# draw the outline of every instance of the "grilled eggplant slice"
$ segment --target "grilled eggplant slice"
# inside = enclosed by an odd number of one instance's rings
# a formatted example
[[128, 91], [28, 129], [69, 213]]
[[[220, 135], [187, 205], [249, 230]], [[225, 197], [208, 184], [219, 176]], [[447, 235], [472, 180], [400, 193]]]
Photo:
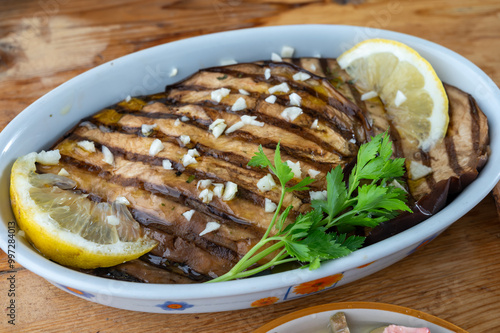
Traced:
[[[256, 184], [268, 171], [246, 166], [260, 144], [270, 158], [279, 141], [283, 160], [300, 163], [302, 175], [312, 172], [317, 180], [311, 186], [313, 191], [324, 190], [326, 173], [339, 164], [344, 168], [354, 161], [359, 146], [371, 136], [389, 129], [395, 146], [395, 155], [418, 161], [431, 167], [433, 172], [423, 179], [408, 182], [407, 187], [415, 213], [403, 215], [372, 230], [366, 230], [369, 244], [378, 241], [412, 226], [435, 213], [477, 176], [488, 155], [488, 131], [486, 118], [471, 96], [451, 86], [445, 86], [450, 98], [450, 126], [445, 140], [427, 153], [407, 150], [386, 115], [383, 104], [378, 100], [361, 101], [359, 92], [346, 73], [341, 70], [334, 59], [300, 58], [279, 63], [267, 62], [248, 63], [204, 69], [158, 94], [131, 98], [111, 106], [84, 120], [57, 142], [53, 149], [59, 149], [62, 156], [59, 166], [38, 166], [38, 171], [56, 173], [64, 168], [77, 183], [77, 188], [97, 201], [113, 201], [126, 196], [132, 216], [142, 225], [146, 233], [160, 244], [150, 253], [138, 260], [108, 269], [99, 269], [93, 274], [132, 281], [163, 283], [187, 283], [204, 281], [224, 274], [260, 239], [270, 223], [273, 214], [264, 210], [266, 199], [278, 203], [279, 190], [261, 191]], [[237, 185], [236, 197], [228, 201], [214, 194], [210, 201], [199, 194], [207, 187], [229, 182]], [[295, 193], [286, 195], [284, 205], [293, 207], [290, 217], [309, 210], [309, 194]], [[216, 121], [236, 130], [218, 136], [209, 128]], [[300, 97], [300, 116], [290, 116], [286, 110], [297, 106], [289, 97], [292, 92]], [[92, 141], [98, 152], [92, 154], [79, 147], [79, 141]], [[203, 233], [208, 222], [215, 222], [221, 226], [214, 231]], [[105, 146], [114, 155], [112, 164], [102, 155]], [[162, 150], [151, 152], [151, 147], [156, 140], [161, 140]], [[298, 72], [310, 76], [308, 80], [293, 79]], [[197, 162], [189, 164], [183, 158], [189, 154]], [[272, 95], [277, 96], [274, 102], [267, 98]]]

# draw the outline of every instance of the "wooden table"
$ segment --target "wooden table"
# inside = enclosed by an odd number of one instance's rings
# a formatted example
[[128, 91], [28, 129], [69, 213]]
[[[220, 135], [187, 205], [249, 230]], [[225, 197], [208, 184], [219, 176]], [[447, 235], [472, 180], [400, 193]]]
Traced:
[[[53, 88], [84, 71], [120, 56], [155, 45], [193, 36], [219, 31], [260, 26], [311, 23], [360, 25], [408, 33], [436, 42], [461, 54], [480, 66], [495, 82], [500, 83], [500, 2], [496, 0], [448, 0], [390, 1], [382, 0], [352, 1], [345, 5], [338, 4], [346, 1], [282, 0], [209, 0], [176, 1], [134, 0], [52, 0], [30, 1], [0, 1], [0, 130], [28, 105]], [[431, 243], [402, 261], [378, 273], [348, 285], [309, 297], [262, 308], [212, 314], [174, 315], [136, 313], [107, 307], [86, 301], [59, 290], [41, 278], [17, 265], [16, 271], [17, 305], [16, 327], [8, 326], [6, 312], [0, 316], [0, 332], [39, 332], [248, 332], [282, 315], [311, 306], [342, 301], [370, 301], [391, 303], [424, 311], [449, 321], [471, 332], [500, 332], [500, 223], [491, 194], [475, 208]], [[0, 303], [4, 308], [8, 287], [6, 254], [0, 251]]]

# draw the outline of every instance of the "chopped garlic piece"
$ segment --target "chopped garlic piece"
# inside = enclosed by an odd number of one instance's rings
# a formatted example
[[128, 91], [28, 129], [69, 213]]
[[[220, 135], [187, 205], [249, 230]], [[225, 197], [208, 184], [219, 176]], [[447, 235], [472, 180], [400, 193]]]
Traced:
[[319, 127], [318, 123], [318, 119], [315, 119], [311, 125], [311, 129], [318, 129]]
[[265, 198], [265, 212], [270, 213], [274, 212], [276, 210], [277, 206], [276, 204], [269, 199], [267, 198]]
[[298, 72], [292, 76], [295, 81], [305, 81], [312, 77], [308, 74], [304, 72]]
[[175, 67], [173, 67], [170, 72], [169, 77], [173, 77], [177, 75], [178, 73], [178, 69]]
[[200, 236], [202, 236], [206, 234], [216, 230], [220, 228], [220, 224], [216, 222], [207, 222], [206, 227], [199, 235]]
[[212, 180], [208, 179], [204, 179], [206, 180], [200, 180], [197, 182], [197, 186], [195, 187], [203, 189], [207, 188], [212, 184]]
[[270, 79], [271, 75], [271, 70], [270, 68], [266, 68], [264, 72], [264, 76], [266, 80]]
[[180, 119], [176, 119], [174, 123], [175, 128], [176, 127], [179, 126], [181, 122]]
[[239, 89], [239, 93], [243, 95], [247, 95], [247, 96], [251, 94], [247, 91], [243, 89]]
[[221, 124], [224, 124], [225, 122], [225, 120], [219, 118], [212, 122], [209, 126], [209, 130], [212, 130], [217, 126]]
[[58, 164], [61, 157], [59, 150], [54, 150], [46, 151], [42, 151], [36, 155], [36, 161], [41, 164], [48, 165], [56, 165]]
[[223, 59], [220, 61], [220, 65], [223, 66], [225, 66], [237, 64], [239, 63], [234, 59]]
[[229, 95], [230, 91], [230, 89], [225, 88], [221, 88], [211, 92], [211, 99], [217, 102], [220, 102], [222, 99], [223, 98]]
[[227, 134], [229, 134], [235, 131], [240, 129], [245, 125], [243, 121], [238, 121], [230, 127], [224, 132]]
[[354, 138], [350, 138], [352, 139], [349, 139], [348, 143], [349, 142], [353, 144], [356, 144], [357, 142], [358, 141]]
[[271, 56], [271, 60], [275, 62], [281, 62], [283, 61], [281, 57], [277, 53], [273, 52], [272, 52]]
[[415, 161], [411, 161], [409, 167], [410, 179], [415, 180], [422, 178], [428, 175], [433, 172], [432, 168], [431, 168], [420, 163]]
[[181, 214], [187, 219], [185, 220], [190, 221], [192, 217], [195, 212], [195, 210], [191, 210], [187, 211]]
[[94, 142], [86, 140], [82, 140], [84, 141], [79, 141], [77, 144], [79, 147], [87, 151], [92, 153], [96, 151]]
[[395, 178], [391, 183], [388, 184], [394, 187], [398, 188], [404, 191], [404, 192], [408, 192], [407, 191]]
[[269, 88], [268, 91], [270, 94], [274, 94], [275, 92], [279, 92], [288, 93], [290, 89], [287, 83], [285, 82], [282, 83]]
[[130, 204], [129, 200], [126, 198], [122, 196], [120, 196], [116, 198], [114, 202], [120, 204], [127, 206], [131, 205]]
[[79, 124], [80, 127], [85, 127], [90, 130], [96, 129], [98, 127], [96, 126], [90, 122], [89, 121], [85, 121]]
[[260, 191], [265, 192], [270, 191], [274, 186], [275, 188], [276, 184], [271, 174], [268, 173], [267, 175], [262, 178], [257, 182], [257, 186]]
[[120, 224], [120, 219], [117, 217], [113, 215], [110, 215], [106, 217], [106, 221], [109, 225], [113, 225], [115, 226]]
[[378, 96], [377, 92], [373, 91], [370, 91], [361, 95], [361, 100], [364, 101]]
[[249, 125], [251, 125], [263, 127], [264, 125], [264, 123], [262, 122], [256, 121], [257, 116], [253, 116], [243, 115], [242, 117], [241, 115], [241, 120], [244, 124]]
[[320, 175], [320, 171], [314, 170], [315, 169], [310, 169], [309, 168], [308, 173], [311, 178], [315, 178], [319, 173]]
[[173, 169], [172, 164], [170, 160], [165, 159], [165, 160], [162, 161], [162, 165], [165, 170], [171, 170]]
[[300, 164], [299, 160], [295, 163], [289, 160], [286, 161], [286, 162], [288, 166], [289, 166], [293, 173], [295, 178], [299, 178], [299, 180], [302, 176]]
[[227, 125], [223, 124], [225, 125], [221, 125], [214, 128], [212, 132], [216, 139], [217, 138], [223, 133], [225, 128], [226, 128]]
[[189, 144], [190, 142], [190, 136], [186, 135], [180, 135], [179, 139], [180, 139], [181, 142], [185, 145]]
[[232, 106], [231, 109], [233, 111], [239, 111], [243, 110], [247, 108], [246, 100], [242, 97], [239, 97]]
[[240, 129], [246, 125], [250, 125], [263, 127], [265, 125], [264, 122], [262, 122], [256, 121], [257, 116], [252, 116], [245, 115], [241, 116], [241, 121], [237, 122], [225, 131], [226, 134], [229, 134], [239, 129]]
[[214, 195], [220, 198], [222, 197], [224, 190], [224, 184], [220, 183], [215, 183], [213, 184], [214, 188], [213, 191]]
[[199, 157], [200, 155], [198, 151], [196, 150], [198, 149], [192, 148], [194, 149], [189, 149], [187, 153], [190, 156], [195, 157]]
[[407, 100], [407, 98], [404, 94], [404, 93], [399, 90], [398, 90], [396, 94], [395, 100], [394, 103], [396, 107], [398, 107], [402, 104]]
[[199, 197], [202, 201], [204, 203], [208, 203], [212, 201], [213, 197], [213, 193], [212, 191], [208, 189], [204, 189], [204, 190], [200, 192]]
[[113, 165], [114, 163], [114, 157], [112, 152], [106, 146], [102, 146], [102, 149], [101, 149], [104, 156], [103, 161], [108, 164]]
[[185, 167], [191, 164], [193, 164], [197, 163], [196, 159], [192, 156], [188, 154], [184, 154], [181, 161]]
[[144, 136], [148, 136], [152, 134], [153, 129], [157, 128], [159, 126], [156, 124], [149, 125], [145, 124], [142, 124], [141, 127], [141, 131]]
[[190, 118], [186, 116], [182, 116], [180, 119], [182, 122], [186, 122], [190, 120]]
[[281, 114], [282, 117], [288, 121], [292, 122], [293, 121], [299, 116], [303, 113], [301, 108], [297, 107], [287, 107], [289, 108], [285, 108]]
[[111, 133], [112, 131], [111, 129], [105, 126], [101, 125], [99, 125], [99, 130], [105, 133]]
[[132, 97], [129, 95], [125, 98], [125, 102], [127, 102], [127, 103], [131, 101]]
[[312, 200], [327, 200], [327, 191], [325, 190], [323, 191], [311, 191], [309, 192], [311, 201]]
[[295, 50], [293, 47], [287, 46], [283, 46], [281, 52], [281, 57], [284, 58], [290, 58], [292, 57]]
[[291, 105], [296, 106], [300, 106], [301, 104], [301, 100], [302, 100], [301, 96], [296, 93], [293, 93], [289, 95], [290, 103]]
[[269, 96], [264, 100], [268, 103], [273, 104], [276, 102], [277, 97], [275, 95], [271, 95]]
[[62, 168], [61, 168], [58, 174], [60, 176], [69, 177], [70, 175], [68, 171], [66, 169]]
[[209, 126], [209, 130], [211, 130], [213, 135], [217, 138], [223, 133], [227, 126], [224, 119], [217, 119]]
[[155, 139], [152, 143], [149, 150], [149, 155], [153, 156], [157, 155], [160, 151], [164, 149], [164, 145], [163, 144], [159, 139]]
[[230, 181], [229, 181], [225, 183], [225, 187], [224, 192], [222, 196], [222, 200], [224, 201], [228, 201], [233, 199], [236, 195], [238, 189], [237, 184], [234, 183]]

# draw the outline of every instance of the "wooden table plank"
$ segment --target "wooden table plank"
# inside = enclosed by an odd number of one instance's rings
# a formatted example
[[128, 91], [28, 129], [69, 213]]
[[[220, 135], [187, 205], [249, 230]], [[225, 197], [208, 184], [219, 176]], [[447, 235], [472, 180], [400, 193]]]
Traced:
[[[360, 1], [356, 4], [341, 5], [333, 1], [235, 0], [192, 1], [120, 0], [105, 1], [87, 0], [53, 0], [31, 1], [0, 1], [0, 130], [23, 109], [35, 100], [58, 85], [79, 74], [102, 63], [135, 51], [170, 41], [213, 32], [250, 27], [310, 23], [364, 25], [363, 34], [373, 38], [371, 27], [387, 29], [407, 33], [436, 42], [461, 54], [478, 65], [498, 84], [500, 80], [500, 3], [495, 0], [441, 0], [400, 1], [376, 0]], [[402, 261], [382, 271], [346, 286], [304, 298], [262, 308], [210, 314], [182, 315], [145, 314], [116, 309], [89, 302], [63, 292], [19, 265], [15, 267], [17, 314], [15, 328], [7, 324], [7, 310], [0, 320], [0, 332], [130, 332], [135, 331], [196, 332], [248, 332], [277, 317], [310, 306], [341, 301], [375, 301], [401, 305], [431, 313], [473, 332], [500, 332], [500, 320], [496, 317], [500, 310], [500, 224], [492, 197], [488, 197], [431, 243]], [[0, 251], [0, 306], [6, 307], [9, 271], [6, 253]]]

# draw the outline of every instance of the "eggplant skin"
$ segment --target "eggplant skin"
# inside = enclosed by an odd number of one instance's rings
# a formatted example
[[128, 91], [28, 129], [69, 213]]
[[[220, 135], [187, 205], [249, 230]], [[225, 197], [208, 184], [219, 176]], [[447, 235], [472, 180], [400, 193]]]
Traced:
[[[260, 146], [271, 159], [279, 142], [283, 160], [300, 165], [302, 179], [312, 170], [316, 179], [310, 190], [319, 191], [326, 189], [326, 173], [338, 165], [344, 167], [355, 159], [359, 147], [370, 136], [370, 127], [360, 107], [335, 89], [326, 78], [312, 74], [308, 80], [294, 80], [293, 76], [304, 69], [293, 64], [285, 63], [259, 62], [203, 69], [177, 84], [167, 86], [164, 93], [131, 98], [106, 108], [84, 120], [57, 142], [53, 149], [59, 149], [62, 156], [58, 166], [38, 166], [38, 172], [59, 173], [62, 167], [69, 173], [80, 191], [90, 194], [93, 200], [113, 202], [118, 197], [126, 197], [133, 217], [141, 224], [143, 232], [160, 244], [139, 262], [120, 265], [109, 271], [112, 277], [143, 281], [183, 281], [187, 278], [197, 281], [203, 281], [226, 273], [259, 241], [271, 222], [273, 214], [265, 211], [266, 199], [278, 204], [281, 194], [278, 187], [262, 192], [256, 184], [270, 172], [257, 167], [249, 167], [248, 163]], [[235, 183], [238, 191], [233, 199], [227, 200], [214, 194], [206, 203], [199, 184], [207, 180], [215, 184]], [[310, 209], [309, 192], [295, 192], [285, 195], [284, 206], [293, 206], [287, 222], [292, 222], [296, 216]], [[289, 98], [292, 93], [298, 95], [301, 113], [296, 117], [287, 116], [286, 110], [298, 105]], [[217, 121], [223, 121], [227, 126], [225, 134], [216, 137], [210, 126]], [[91, 153], [79, 148], [80, 141], [91, 141], [97, 152]], [[185, 164], [184, 157], [196, 150], [196, 163]], [[112, 165], [103, 159], [104, 146], [113, 154]], [[208, 233], [203, 232], [209, 222], [216, 222], [221, 227]], [[254, 123], [244, 124], [232, 132], [227, 129], [253, 117]], [[153, 144], [160, 140], [160, 149], [152, 151]], [[265, 101], [271, 94], [277, 98], [274, 102]], [[223, 87], [227, 94], [216, 98]], [[194, 210], [189, 219], [183, 214]], [[280, 85], [284, 91], [271, 91]], [[234, 109], [238, 100], [242, 108]], [[99, 276], [108, 274], [100, 269]], [[172, 265], [182, 269], [169, 269]]]
[[[144, 233], [158, 241], [159, 245], [150, 253], [137, 260], [107, 269], [95, 270], [95, 275], [138, 282], [163, 283], [193, 283], [206, 281], [226, 273], [261, 239], [273, 216], [264, 209], [266, 199], [278, 203], [280, 195], [279, 188], [263, 193], [255, 184], [267, 174], [267, 170], [249, 167], [248, 163], [260, 145], [270, 159], [279, 141], [283, 160], [300, 164], [303, 176], [314, 170], [316, 181], [309, 186], [314, 192], [326, 189], [326, 173], [339, 164], [347, 171], [354, 164], [359, 146], [378, 133], [388, 131], [394, 144], [394, 156], [415, 160], [432, 168], [433, 172], [424, 178], [414, 181], [406, 179], [409, 203], [414, 213], [405, 213], [372, 229], [359, 230], [367, 237], [365, 245], [373, 244], [412, 227], [438, 212], [475, 179], [487, 160], [489, 151], [488, 122], [472, 96], [452, 86], [444, 85], [450, 99], [450, 122], [446, 137], [429, 152], [409, 150], [389, 119], [380, 100], [360, 101], [361, 93], [346, 73], [340, 69], [335, 59], [299, 58], [277, 63], [264, 61], [203, 69], [182, 81], [167, 87], [163, 93], [135, 97], [111, 106], [84, 120], [55, 144], [53, 149], [59, 149], [62, 156], [59, 166], [38, 166], [38, 171], [56, 173], [63, 167], [77, 183], [79, 189], [97, 201], [114, 201], [118, 196], [128, 197], [130, 213], [141, 225]], [[209, 203], [201, 201], [198, 183], [201, 179], [221, 184], [231, 181], [238, 185], [237, 197], [227, 202], [215, 196]], [[288, 222], [310, 209], [309, 193], [286, 194], [284, 206], [293, 206]], [[215, 120], [224, 120], [228, 129], [241, 120], [243, 116], [253, 116], [262, 125], [246, 125], [216, 138], [209, 128]], [[292, 106], [290, 93], [300, 95], [302, 114], [291, 121], [282, 115], [284, 109]], [[276, 101], [272, 103], [265, 101], [271, 94], [268, 89], [286, 83], [290, 91], [275, 93]], [[98, 152], [92, 155], [78, 148], [78, 141], [93, 141]], [[195, 164], [185, 165], [181, 158], [194, 148], [200, 156]], [[101, 156], [104, 145], [113, 153], [113, 166], [106, 163]], [[231, 92], [220, 101], [213, 100], [212, 93], [223, 87]], [[220, 229], [203, 234], [207, 222], [220, 223]], [[154, 140], [161, 140], [163, 149], [152, 155], [150, 149]], [[310, 79], [303, 81], [292, 79], [297, 72], [308, 72]], [[245, 99], [244, 108], [235, 111], [233, 107], [239, 98]], [[195, 211], [188, 220], [183, 214], [188, 211]], [[150, 125], [151, 130], [144, 132], [143, 125]], [[163, 161], [169, 161], [170, 169], [164, 167]]]

